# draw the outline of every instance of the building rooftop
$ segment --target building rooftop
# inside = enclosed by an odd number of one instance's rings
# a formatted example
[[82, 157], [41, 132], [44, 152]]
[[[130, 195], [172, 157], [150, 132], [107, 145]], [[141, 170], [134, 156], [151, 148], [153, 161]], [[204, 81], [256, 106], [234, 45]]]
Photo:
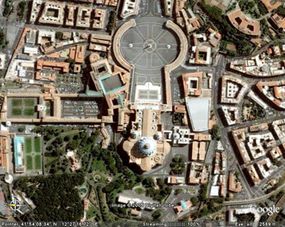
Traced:
[[6, 54], [4, 54], [0, 53], [0, 70], [3, 69], [4, 69], [6, 61]]
[[205, 142], [201, 142], [193, 141], [191, 147], [191, 160], [199, 161], [203, 161], [205, 160], [206, 152], [206, 144]]
[[211, 98], [203, 97], [199, 98], [186, 98], [186, 104], [189, 117], [194, 132], [208, 131], [209, 127], [209, 120], [211, 104]]
[[252, 184], [256, 185], [260, 183], [261, 181], [261, 180], [254, 166], [252, 165], [250, 165], [245, 168], [245, 172], [247, 173], [250, 180], [251, 180]]
[[200, 96], [202, 93], [202, 84], [203, 72], [195, 72], [193, 73], [183, 73], [182, 76], [183, 85], [184, 93], [185, 97], [190, 96]]
[[282, 0], [261, 0], [261, 1], [264, 5], [268, 11], [269, 12], [270, 12], [276, 9], [280, 6], [282, 5]]
[[14, 137], [14, 152], [15, 168], [15, 172], [17, 173], [24, 172], [25, 167], [24, 164], [24, 146], [25, 140], [23, 136], [18, 136]]
[[257, 20], [253, 19], [246, 15], [241, 11], [242, 10], [238, 8], [232, 11], [231, 11], [227, 14], [228, 18], [233, 26], [240, 31], [245, 34], [253, 36], [260, 36], [261, 34], [260, 22]]
[[285, 17], [282, 16], [276, 13], [271, 17], [271, 21], [276, 25], [276, 27], [284, 31], [285, 29]]
[[230, 172], [229, 175], [229, 182], [228, 187], [230, 192], [241, 192], [242, 188], [241, 182], [239, 182], [237, 178], [233, 172]]
[[181, 200], [179, 204], [178, 205], [174, 207], [175, 212], [178, 214], [179, 214], [188, 209], [192, 206], [192, 204], [190, 200]]
[[149, 156], [153, 155], [156, 151], [156, 141], [151, 137], [142, 137], [138, 142], [138, 151], [144, 156]]

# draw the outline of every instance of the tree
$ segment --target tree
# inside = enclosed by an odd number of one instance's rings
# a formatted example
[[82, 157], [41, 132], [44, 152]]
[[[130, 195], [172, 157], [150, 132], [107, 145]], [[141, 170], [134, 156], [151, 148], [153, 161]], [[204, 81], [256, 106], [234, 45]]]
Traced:
[[200, 192], [198, 197], [200, 201], [206, 201], [207, 199], [207, 192], [208, 184], [202, 184], [200, 188]]
[[175, 125], [182, 125], [183, 121], [184, 115], [183, 113], [174, 113], [172, 119], [172, 123]]
[[156, 210], [152, 213], [152, 217], [154, 221], [158, 221], [161, 216], [162, 215], [160, 210]]
[[81, 174], [61, 174], [63, 175], [44, 176], [28, 177], [24, 177], [17, 179], [14, 185], [14, 189], [20, 190], [26, 193], [27, 197], [31, 199], [35, 203], [36, 207], [31, 214], [34, 221], [78, 221], [82, 218], [83, 214], [83, 204], [79, 196], [78, 189], [75, 187], [84, 184], [84, 176]]
[[221, 136], [220, 129], [218, 125], [214, 125], [211, 132], [212, 132], [213, 139], [218, 140], [220, 140]]
[[3, 16], [6, 17], [10, 15], [13, 9], [13, 5], [11, 0], [4, 0], [4, 5]]
[[109, 17], [109, 21], [107, 25], [107, 32], [111, 33], [114, 28], [115, 28], [116, 24], [116, 19], [117, 15], [116, 11], [111, 11]]
[[208, 207], [206, 206], [204, 206], [200, 212], [200, 217], [205, 216], [207, 216], [209, 212]]
[[215, 25], [218, 29], [221, 34], [223, 34], [223, 40], [226, 41], [230, 42], [236, 45], [238, 54], [244, 56], [244, 55], [248, 55], [253, 51], [254, 47], [250, 40], [250, 37], [242, 33], [241, 33], [230, 24], [226, 15], [223, 15], [223, 14], [222, 10], [215, 6], [208, 5], [205, 0], [203, 0], [198, 3], [201, 8], [210, 18], [210, 19]]
[[4, 32], [3, 29], [0, 29], [0, 46], [4, 48], [6, 44], [6, 37]]
[[165, 185], [164, 180], [165, 179], [159, 178], [157, 180], [157, 184], [159, 187], [163, 187]]
[[46, 147], [47, 152], [48, 151], [52, 151], [53, 150], [53, 146], [50, 145]]
[[255, 1], [255, 2], [257, 5], [259, 11], [262, 16], [267, 14], [268, 12], [263, 3], [260, 2], [262, 1], [256, 0]]
[[64, 141], [67, 142], [71, 140], [71, 137], [67, 135], [64, 137]]
[[174, 194], [177, 195], [183, 192], [183, 189], [179, 188], [177, 190], [176, 188]]
[[241, 1], [239, 1], [239, 5], [242, 11], [255, 17], [256, 19], [257, 15], [255, 13], [255, 3], [253, 1], [243, 0]]
[[18, 132], [24, 132], [25, 128], [26, 127], [19, 127], [18, 130]]
[[285, 16], [285, 9], [282, 5], [278, 7], [276, 11], [276, 13], [282, 16]]
[[142, 182], [142, 185], [146, 188], [153, 188], [155, 186], [153, 178], [149, 177], [145, 178], [144, 178]]
[[55, 35], [56, 39], [61, 40], [62, 40], [63, 34], [63, 32], [57, 31]]
[[197, 205], [199, 201], [197, 197], [193, 197], [192, 196], [191, 201], [194, 207], [195, 206]]
[[52, 139], [54, 137], [50, 134], [46, 134], [48, 135], [44, 135], [43, 139], [46, 141], [48, 141]]
[[171, 174], [182, 174], [184, 172], [185, 168], [184, 160], [183, 159], [180, 155], [176, 155], [172, 160], [171, 164], [170, 162]]
[[79, 141], [77, 140], [73, 140], [71, 141], [67, 144], [66, 148], [72, 150], [76, 150], [77, 149], [79, 145]]
[[63, 142], [62, 136], [61, 138], [60, 136], [58, 137], [53, 141], [56, 141], [57, 144], [62, 144]]
[[26, 1], [22, 1], [18, 4], [17, 11], [17, 16], [18, 16], [20, 20], [22, 20], [24, 16], [26, 7]]

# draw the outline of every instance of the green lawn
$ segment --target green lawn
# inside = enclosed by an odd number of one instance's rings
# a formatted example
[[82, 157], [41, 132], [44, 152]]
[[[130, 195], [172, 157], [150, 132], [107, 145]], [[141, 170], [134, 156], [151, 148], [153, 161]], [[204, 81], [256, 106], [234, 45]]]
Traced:
[[93, 165], [93, 170], [96, 170], [104, 173], [105, 172], [107, 171], [106, 168], [104, 161], [95, 159], [93, 162], [92, 167]]
[[30, 155], [26, 155], [26, 160], [27, 170], [33, 170], [33, 159]]
[[34, 157], [35, 169], [40, 170], [42, 166], [41, 163], [41, 155], [35, 155]]
[[13, 108], [15, 106], [21, 106], [22, 104], [22, 99], [12, 99], [12, 104]]
[[37, 98], [11, 98], [11, 115], [15, 117], [21, 117], [19, 116], [26, 117], [33, 117], [36, 111], [35, 112], [35, 107], [37, 103]]
[[25, 152], [28, 154], [32, 153], [32, 138], [30, 137], [26, 137], [25, 140]]
[[45, 110], [46, 114], [46, 115], [50, 116], [51, 114], [51, 102], [50, 101], [46, 101], [45, 103], [46, 107], [46, 112]]
[[37, 153], [41, 153], [41, 139], [39, 137], [35, 137], [34, 140], [34, 151]]
[[88, 209], [87, 212], [87, 219], [89, 219], [95, 216], [96, 215], [96, 211], [97, 211], [93, 204], [90, 204]]
[[28, 171], [41, 170], [42, 168], [41, 157], [41, 138], [39, 137], [33, 137], [29, 136], [31, 137], [25, 137], [25, 152], [26, 164], [25, 162]]
[[36, 103], [35, 99], [31, 98], [27, 98], [23, 99], [24, 101], [24, 105], [28, 107], [33, 107], [37, 104]]
[[59, 157], [44, 157], [45, 162], [44, 160], [46, 166], [50, 166], [55, 163], [57, 162], [55, 161], [57, 161]]
[[14, 108], [12, 108], [12, 116], [18, 116], [22, 115], [22, 109]]
[[25, 108], [24, 111], [23, 116], [33, 116], [35, 112], [34, 108]]
[[145, 190], [143, 187], [139, 186], [134, 189], [137, 194], [142, 194], [146, 191]]

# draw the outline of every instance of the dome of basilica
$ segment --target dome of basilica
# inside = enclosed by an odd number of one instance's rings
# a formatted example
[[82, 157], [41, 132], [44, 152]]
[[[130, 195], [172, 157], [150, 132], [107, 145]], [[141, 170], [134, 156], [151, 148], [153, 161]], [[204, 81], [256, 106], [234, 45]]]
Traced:
[[156, 142], [153, 138], [149, 137], [142, 137], [138, 142], [138, 149], [139, 153], [140, 153], [145, 156], [149, 156], [153, 155], [156, 151]]

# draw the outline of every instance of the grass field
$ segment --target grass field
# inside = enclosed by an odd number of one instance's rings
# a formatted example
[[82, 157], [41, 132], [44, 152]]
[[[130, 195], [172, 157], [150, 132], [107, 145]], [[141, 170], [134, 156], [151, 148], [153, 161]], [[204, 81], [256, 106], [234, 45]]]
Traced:
[[40, 170], [42, 166], [41, 163], [41, 155], [35, 155], [34, 158], [35, 169]]
[[24, 113], [23, 111], [24, 116], [33, 116], [35, 112], [34, 108], [28, 108], [24, 109]]
[[21, 106], [22, 104], [22, 99], [13, 99], [12, 101], [12, 105], [13, 107], [17, 106]]
[[33, 157], [32, 159], [31, 155], [26, 155], [26, 164], [27, 170], [33, 170]]
[[10, 113], [11, 117], [27, 117], [29, 118], [34, 117], [36, 116], [36, 112], [35, 108], [36, 104], [37, 106], [38, 100], [37, 98], [10, 98], [12, 99], [8, 99], [9, 115]]
[[35, 105], [35, 101], [36, 100], [32, 99], [26, 98], [28, 99], [23, 99], [24, 101], [24, 105], [29, 107], [33, 107]]
[[30, 137], [26, 137], [25, 140], [25, 151], [28, 155], [29, 154], [32, 152], [32, 138]]
[[21, 116], [22, 114], [22, 110], [18, 108], [12, 108], [12, 115], [17, 116]]
[[99, 160], [95, 159], [92, 164], [94, 169], [95, 169], [101, 172], [105, 172], [107, 171], [106, 168], [105, 163], [101, 160]]
[[40, 153], [41, 151], [41, 139], [39, 137], [35, 137], [37, 138], [34, 138], [34, 150], [36, 153]]
[[41, 146], [41, 142], [42, 144], [41, 138], [37, 137], [30, 136], [26, 136], [25, 139], [25, 159], [26, 169], [29, 171], [37, 171], [42, 169], [42, 165]]
[[93, 204], [90, 204], [87, 212], [87, 220], [95, 216], [96, 216], [97, 211]]

